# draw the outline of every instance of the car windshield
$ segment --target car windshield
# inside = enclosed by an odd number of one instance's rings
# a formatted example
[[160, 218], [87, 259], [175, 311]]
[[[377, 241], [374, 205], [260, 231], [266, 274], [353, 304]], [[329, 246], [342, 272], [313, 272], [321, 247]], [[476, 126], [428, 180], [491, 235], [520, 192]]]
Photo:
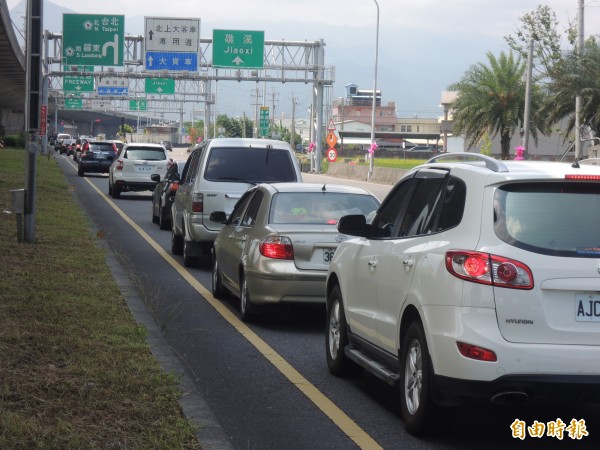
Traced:
[[137, 160], [158, 161], [167, 160], [164, 150], [161, 148], [134, 147], [128, 147], [126, 151], [125, 157], [130, 160]]
[[553, 182], [549, 183], [521, 184], [507, 185], [497, 190], [495, 195], [494, 206], [495, 231], [499, 238], [512, 245], [531, 251], [547, 255], [597, 258], [600, 254], [600, 235], [597, 230], [600, 219], [600, 185], [596, 183]]
[[269, 182], [293, 182], [297, 181], [294, 163], [292, 160], [290, 152], [284, 149], [221, 147], [214, 147], [211, 152], [208, 159], [204, 178], [210, 181], [226, 181], [254, 183]]
[[303, 192], [301, 193], [281, 193], [275, 194], [271, 206], [269, 223], [276, 224], [307, 223], [316, 224], [336, 224], [341, 216], [353, 214], [359, 214], [367, 216], [378, 208], [378, 202], [372, 196], [359, 194], [347, 193], [317, 192]]

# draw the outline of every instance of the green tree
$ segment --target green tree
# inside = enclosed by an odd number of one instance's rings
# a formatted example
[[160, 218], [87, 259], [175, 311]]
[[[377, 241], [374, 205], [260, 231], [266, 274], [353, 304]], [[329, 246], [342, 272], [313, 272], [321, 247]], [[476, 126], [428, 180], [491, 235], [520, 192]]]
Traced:
[[[449, 89], [457, 91], [458, 95], [457, 99], [453, 106], [454, 110], [454, 132], [465, 135], [469, 146], [473, 146], [479, 143], [486, 133], [492, 137], [499, 135], [501, 146], [501, 159], [508, 159], [510, 151], [510, 141], [516, 130], [520, 130], [523, 124], [526, 86], [524, 78], [526, 66], [520, 57], [515, 57], [512, 51], [508, 54], [502, 52], [498, 58], [489, 52], [487, 56], [489, 65], [479, 63], [471, 67], [466, 73], [461, 80], [450, 85]], [[532, 113], [530, 119], [530, 128], [533, 139], [537, 142], [537, 130], [543, 128], [536, 113]], [[533, 86], [532, 92], [531, 111], [537, 111], [537, 105], [541, 102], [541, 91], [537, 86]]]
[[546, 118], [548, 124], [554, 124], [563, 119], [568, 119], [568, 125], [567, 132], [573, 132], [575, 125], [575, 96], [581, 96], [581, 104], [580, 117], [581, 123], [590, 126], [597, 136], [600, 135], [600, 47], [597, 40], [590, 38], [585, 43], [581, 55], [575, 50], [568, 52], [561, 61], [555, 64], [550, 70], [548, 74], [550, 80], [546, 86], [548, 100], [544, 102], [541, 112]]
[[[504, 38], [510, 48], [520, 56], [525, 61], [527, 60], [529, 51], [529, 42], [531, 38], [534, 42], [534, 67], [539, 74], [544, 75], [554, 64], [562, 59], [562, 51], [560, 45], [561, 38], [558, 29], [559, 23], [553, 10], [548, 5], [540, 5], [533, 11], [525, 14], [521, 17], [519, 26], [514, 30], [514, 34], [509, 35]], [[572, 34], [567, 30], [566, 34], [569, 38]]]

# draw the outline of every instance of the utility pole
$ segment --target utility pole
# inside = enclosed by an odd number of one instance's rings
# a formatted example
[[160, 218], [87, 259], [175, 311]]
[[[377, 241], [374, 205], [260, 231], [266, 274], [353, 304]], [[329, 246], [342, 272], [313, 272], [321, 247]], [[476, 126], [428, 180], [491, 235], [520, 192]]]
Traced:
[[295, 152], [295, 108], [296, 104], [295, 99], [292, 95], [291, 101], [292, 99], [292, 107], [291, 126], [290, 141], [290, 145]]
[[524, 111], [524, 132], [521, 144], [525, 150], [526, 155], [528, 151], [528, 147], [530, 128], [530, 115], [531, 93], [532, 75], [533, 57], [534, 43], [533, 39], [529, 39], [529, 46], [527, 67], [526, 84], [525, 100]]
[[[584, 38], [584, 0], [578, 0], [578, 11], [577, 34], [577, 47], [576, 45], [577, 54], [580, 58], [583, 52]], [[581, 121], [580, 117], [581, 105], [581, 96], [576, 96], [575, 109], [575, 128], [576, 132], [575, 143], [575, 160], [579, 159], [581, 152], [581, 141], [580, 137], [581, 133]]]

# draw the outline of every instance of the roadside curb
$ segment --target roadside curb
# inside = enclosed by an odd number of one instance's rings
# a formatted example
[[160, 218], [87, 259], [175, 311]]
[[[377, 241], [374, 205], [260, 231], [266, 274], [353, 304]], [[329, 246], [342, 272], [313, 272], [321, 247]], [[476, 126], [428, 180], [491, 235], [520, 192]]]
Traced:
[[124, 269], [107, 244], [103, 240], [98, 240], [99, 244], [106, 250], [106, 261], [117, 285], [136, 321], [144, 326], [147, 331], [147, 341], [153, 354], [157, 359], [165, 372], [173, 373], [180, 377], [179, 385], [183, 394], [179, 402], [186, 418], [198, 428], [196, 435], [203, 450], [230, 450], [234, 448], [204, 399], [199, 393], [196, 381], [192, 379], [186, 371], [183, 363], [174, 350], [165, 340], [160, 330]]

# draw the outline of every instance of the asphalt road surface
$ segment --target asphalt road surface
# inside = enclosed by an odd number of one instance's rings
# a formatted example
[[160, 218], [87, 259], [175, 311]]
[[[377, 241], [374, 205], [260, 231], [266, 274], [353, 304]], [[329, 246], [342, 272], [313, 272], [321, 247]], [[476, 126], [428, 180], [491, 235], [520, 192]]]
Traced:
[[[108, 197], [108, 176], [103, 174], [78, 177], [72, 159], [55, 155], [76, 198], [92, 221], [94, 230], [119, 263], [120, 277], [130, 280], [136, 288], [135, 295], [142, 299], [145, 316], [155, 322], [163, 346], [154, 353], [169, 353], [179, 364], [185, 383], [184, 402], [196, 403], [196, 416], [207, 429], [218, 423], [218, 438], [211, 442], [209, 432], [199, 434], [205, 448], [266, 449], [453, 449], [565, 448], [586, 449], [599, 448], [600, 408], [588, 406], [533, 406], [521, 407], [488, 405], [457, 409], [455, 424], [434, 437], [418, 439], [405, 433], [400, 416], [399, 394], [389, 386], [366, 373], [349, 379], [338, 379], [328, 374], [325, 358], [325, 308], [320, 306], [275, 307], [256, 323], [247, 325], [240, 321], [237, 300], [217, 301], [210, 293], [211, 267], [206, 263], [196, 268], [184, 268], [182, 258], [170, 254], [170, 231], [161, 231], [151, 220], [151, 193], [126, 193], [116, 200]], [[568, 437], [513, 437], [510, 426], [517, 418], [530, 427], [535, 421], [546, 422], [560, 420], [568, 424], [572, 419], [585, 421], [588, 435], [579, 440]], [[389, 187], [357, 182], [348, 183], [366, 186], [381, 199]], [[347, 182], [320, 175], [305, 175], [305, 181], [328, 182]]]

